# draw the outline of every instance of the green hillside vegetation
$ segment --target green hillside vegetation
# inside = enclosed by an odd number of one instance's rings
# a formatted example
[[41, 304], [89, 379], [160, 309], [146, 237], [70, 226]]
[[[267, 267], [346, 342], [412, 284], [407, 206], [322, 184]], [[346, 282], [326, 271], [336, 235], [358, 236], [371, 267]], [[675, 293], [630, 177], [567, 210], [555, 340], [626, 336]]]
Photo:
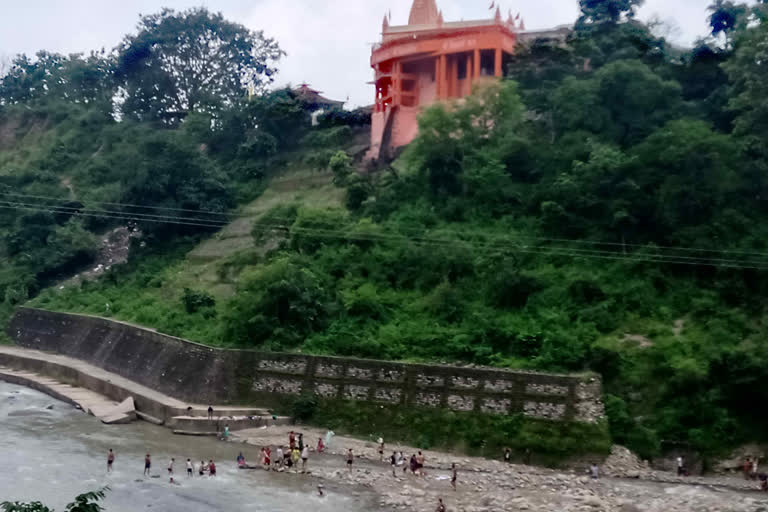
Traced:
[[360, 173], [351, 155], [358, 115], [329, 116], [322, 128], [310, 129], [305, 108], [288, 90], [183, 108], [157, 115], [161, 105], [125, 102], [123, 106], [144, 105], [141, 115], [125, 114], [119, 122], [90, 102], [79, 103], [60, 97], [3, 103], [0, 120], [13, 134], [0, 153], [0, 177], [12, 190], [75, 202], [77, 210], [48, 213], [11, 208], [0, 212], [4, 251], [11, 262], [3, 279], [7, 309], [28, 299], [53, 278], [87, 259], [94, 249], [93, 235], [119, 220], [81, 215], [106, 201], [150, 207], [149, 213], [168, 217], [163, 207], [184, 208], [185, 226], [149, 221], [128, 207], [116, 207], [146, 230], [146, 248], [135, 247], [131, 262], [77, 288], [47, 288], [30, 303], [39, 307], [113, 316], [206, 343], [226, 346], [403, 360], [451, 362], [552, 371], [596, 371], [603, 376], [612, 439], [652, 458], [676, 442], [709, 456], [747, 441], [764, 441], [768, 417], [760, 412], [768, 370], [765, 323], [768, 252], [767, 74], [759, 52], [768, 39], [767, 7], [747, 7], [720, 1], [710, 9], [713, 35], [682, 56], [631, 15], [638, 2], [582, 1], [582, 16], [567, 44], [540, 40], [519, 51], [502, 84], [489, 84], [464, 102], [427, 108], [420, 120], [420, 136], [391, 167]]

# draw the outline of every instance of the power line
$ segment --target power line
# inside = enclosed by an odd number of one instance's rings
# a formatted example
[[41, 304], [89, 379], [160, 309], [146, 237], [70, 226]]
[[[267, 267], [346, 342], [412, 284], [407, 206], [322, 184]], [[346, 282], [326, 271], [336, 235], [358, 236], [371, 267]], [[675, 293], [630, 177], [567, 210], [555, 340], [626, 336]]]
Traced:
[[[642, 244], [596, 241], [556, 238], [539, 237], [528, 235], [517, 235], [517, 238], [545, 242], [568, 243], [572, 244], [622, 248], [648, 249], [652, 248], [671, 251], [708, 253], [713, 254], [738, 254], [748, 256], [756, 256], [768, 258], [768, 253], [762, 252], [725, 249], [713, 249]], [[100, 205], [107, 205], [124, 207], [184, 212], [227, 217], [232, 220], [250, 217], [201, 209], [189, 209], [141, 205], [126, 203], [100, 202], [94, 200], [93, 204]], [[50, 200], [53, 201], [71, 203], [73, 200], [40, 195], [20, 194], [0, 191], [0, 195]], [[476, 231], [468, 234], [474, 237], [480, 236], [490, 238], [506, 238], [505, 235], [494, 233], [482, 232], [478, 235]], [[453, 234], [459, 236], [465, 236], [469, 233], [443, 228], [440, 232]], [[421, 232], [418, 228], [409, 228], [405, 226], [400, 226], [399, 231]], [[213, 219], [186, 218], [176, 217], [181, 220], [191, 220], [209, 222], [213, 222]], [[270, 217], [270, 220], [284, 221], [293, 223], [295, 219], [275, 217]], [[110, 212], [120, 214], [126, 214], [129, 212]], [[132, 213], [131, 215], [150, 215], [146, 214]], [[155, 217], [172, 218], [169, 216], [153, 216]], [[108, 210], [95, 210], [99, 211], [110, 211]]]
[[[489, 242], [405, 236], [382, 233], [351, 233], [346, 231], [276, 224], [262, 223], [256, 223], [256, 228], [267, 228], [274, 231], [278, 230], [295, 234], [305, 234], [321, 238], [352, 240], [378, 242], [426, 244], [441, 247], [446, 247], [463, 244], [482, 251], [507, 251], [526, 254], [534, 254], [635, 262], [660, 263], [744, 269], [768, 270], [768, 261], [747, 261], [659, 254], [620, 254], [616, 252], [597, 249], [592, 250], [553, 246], [528, 246], [511, 239]], [[204, 221], [188, 217], [166, 216], [94, 210], [83, 210], [71, 207], [56, 206], [0, 201], [0, 208], [45, 212], [123, 220], [134, 220], [200, 227], [221, 228], [228, 224], [222, 221]]]
[[[152, 206], [123, 203], [93, 201], [93, 204], [101, 204], [111, 206], [116, 206], [132, 208], [151, 209], [158, 210], [173, 211], [193, 213], [199, 213], [219, 216], [232, 217], [232, 214], [224, 212], [216, 212], [211, 210], [193, 209], [177, 208], [157, 206]], [[38, 199], [44, 199], [52, 201], [71, 203], [76, 200], [47, 196], [13, 193], [0, 191], [0, 195]]]

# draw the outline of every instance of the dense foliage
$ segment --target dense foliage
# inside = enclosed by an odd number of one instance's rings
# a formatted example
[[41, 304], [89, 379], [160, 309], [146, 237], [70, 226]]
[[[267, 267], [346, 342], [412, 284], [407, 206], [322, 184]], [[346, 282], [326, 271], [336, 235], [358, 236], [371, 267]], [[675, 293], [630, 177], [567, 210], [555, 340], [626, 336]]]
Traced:
[[[77, 496], [74, 501], [66, 505], [65, 512], [100, 512], [105, 510], [98, 502], [104, 499], [110, 488], [106, 487], [99, 490], [85, 493]], [[40, 502], [11, 502], [5, 501], [0, 504], [1, 512], [55, 512], [51, 509]]]
[[[202, 108], [171, 129], [161, 129], [139, 116], [116, 120], [101, 108], [25, 89], [0, 97], [4, 119], [31, 144], [0, 153], [1, 179], [17, 190], [71, 201], [78, 210], [93, 201], [140, 203], [167, 220], [166, 207], [220, 213], [253, 197], [272, 170], [300, 164], [327, 172], [345, 193], [344, 207], [324, 208], [299, 200], [271, 207], [252, 225], [256, 247], [218, 262], [218, 278], [236, 292], [212, 297], [202, 284], [158, 295], [184, 266], [179, 236], [198, 237], [218, 226], [201, 213], [201, 226], [176, 226], [139, 219], [156, 244], [97, 283], [44, 293], [37, 305], [103, 314], [105, 302], [113, 305], [110, 314], [204, 342], [234, 346], [406, 360], [445, 361], [553, 371], [595, 370], [603, 376], [612, 437], [649, 457], [660, 453], [667, 443], [680, 443], [709, 455], [749, 440], [764, 440], [768, 419], [758, 408], [767, 396], [761, 384], [768, 375], [766, 340], [768, 149], [764, 48], [768, 38], [765, 5], [752, 7], [717, 1], [711, 8], [712, 37], [682, 54], [632, 16], [640, 1], [584, 0], [581, 19], [566, 44], [540, 40], [521, 50], [509, 67], [509, 80], [483, 88], [462, 103], [429, 107], [420, 118], [420, 135], [393, 166], [373, 173], [358, 173], [353, 158], [344, 151], [359, 116], [327, 116], [322, 129], [310, 130], [306, 112], [290, 91], [278, 91], [248, 100], [223, 99], [218, 110]], [[12, 265], [0, 278], [8, 305], [24, 300], [40, 279], [88, 256], [90, 235], [106, 221], [65, 210], [25, 212], [10, 208], [0, 219]]]

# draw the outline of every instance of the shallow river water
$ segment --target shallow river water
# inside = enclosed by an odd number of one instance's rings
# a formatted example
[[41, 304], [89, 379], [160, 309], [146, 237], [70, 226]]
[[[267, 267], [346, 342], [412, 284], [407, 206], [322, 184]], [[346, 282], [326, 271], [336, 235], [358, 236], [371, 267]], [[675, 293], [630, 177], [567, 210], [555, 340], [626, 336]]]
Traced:
[[[210, 438], [175, 436], [167, 429], [139, 421], [130, 425], [106, 426], [95, 418], [39, 392], [0, 381], [0, 501], [37, 500], [59, 511], [78, 494], [108, 485], [111, 490], [105, 503], [108, 512], [134, 512], [147, 510], [167, 512], [267, 511], [274, 512], [309, 510], [313, 512], [359, 512], [375, 510], [375, 496], [347, 488], [329, 488], [324, 499], [317, 496], [317, 480], [308, 476], [238, 470], [234, 461], [243, 445], [220, 442]], [[202, 460], [214, 459], [217, 466], [217, 477], [186, 477], [185, 463], [188, 456], [197, 465]], [[143, 457], [148, 451], [152, 456], [152, 473], [160, 478], [143, 478]], [[175, 477], [181, 485], [169, 485], [166, 468], [170, 457], [175, 457]], [[106, 475], [106, 454], [111, 447], [116, 453], [114, 472]], [[249, 460], [257, 461], [257, 451], [249, 446], [245, 454]]]

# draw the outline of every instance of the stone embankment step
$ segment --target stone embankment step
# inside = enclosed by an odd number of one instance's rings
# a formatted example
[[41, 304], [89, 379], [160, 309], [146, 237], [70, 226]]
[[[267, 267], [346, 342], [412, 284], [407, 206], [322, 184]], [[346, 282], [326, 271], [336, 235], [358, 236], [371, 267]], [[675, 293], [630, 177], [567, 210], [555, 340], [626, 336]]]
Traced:
[[235, 415], [214, 416], [213, 420], [200, 416], [177, 416], [173, 417], [167, 422], [167, 426], [174, 429], [174, 433], [192, 435], [214, 435], [223, 432], [228, 425], [230, 431], [234, 431], [278, 425], [285, 425], [290, 423], [290, 418], [278, 416], [274, 418], [268, 411], [262, 411], [258, 414], [251, 414], [243, 416]]
[[214, 406], [214, 420], [208, 420], [208, 406], [184, 402], [74, 358], [12, 346], [0, 346], [0, 379], [37, 389], [63, 401], [80, 407], [107, 422], [121, 423], [138, 418], [159, 425], [164, 425], [181, 434], [216, 435], [228, 425], [231, 431], [274, 425], [283, 425], [291, 421], [286, 417], [273, 417], [269, 411], [255, 407]]
[[109, 424], [130, 422], [136, 418], [132, 400], [127, 400], [120, 404], [98, 393], [85, 389], [68, 385], [59, 381], [34, 372], [14, 370], [10, 368], [0, 367], [0, 379], [35, 389], [50, 395], [60, 400], [75, 406]]

